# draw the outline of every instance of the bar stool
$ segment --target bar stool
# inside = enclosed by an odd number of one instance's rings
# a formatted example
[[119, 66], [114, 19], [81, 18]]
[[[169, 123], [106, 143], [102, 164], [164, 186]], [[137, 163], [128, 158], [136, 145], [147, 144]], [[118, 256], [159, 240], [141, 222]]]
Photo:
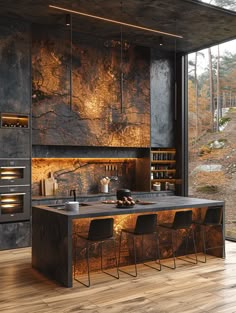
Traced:
[[184, 259], [182, 260], [192, 263], [197, 264], [197, 258], [196, 247], [193, 228], [192, 227], [192, 210], [188, 210], [184, 211], [177, 211], [174, 216], [174, 219], [172, 223], [167, 223], [159, 224], [158, 227], [160, 228], [164, 231], [171, 232], [171, 240], [170, 244], [168, 241], [167, 245], [171, 245], [172, 252], [173, 258], [174, 266], [172, 267], [162, 264], [164, 266], [174, 269], [176, 268], [176, 255], [178, 251], [179, 247], [177, 245], [177, 239], [180, 238], [185, 241], [185, 255], [188, 255], [187, 251], [189, 239], [189, 238], [192, 233], [193, 249], [194, 247], [195, 257], [195, 262], [187, 261], [189, 260]]
[[[101, 248], [100, 252], [101, 262], [101, 271], [117, 279], [119, 278], [118, 266], [117, 262], [116, 253], [116, 243], [115, 238], [113, 235], [113, 226], [114, 222], [113, 218], [106, 218], [104, 219], [95, 219], [90, 222], [89, 230], [87, 234], [76, 233], [76, 237], [81, 239], [85, 241], [86, 243], [86, 258], [87, 268], [88, 280], [88, 284], [85, 283], [76, 278], [75, 271], [75, 265], [74, 268], [74, 279], [82, 284], [87, 287], [90, 287], [90, 273], [89, 260], [90, 256], [89, 251], [90, 251], [90, 247], [95, 244], [99, 244]], [[104, 271], [103, 266], [103, 243], [109, 241], [113, 241], [114, 247], [114, 252], [116, 269], [117, 275], [114, 275], [106, 271]], [[77, 249], [75, 249], [75, 263], [73, 264], [76, 264], [77, 258]]]
[[[152, 235], [155, 237], [156, 245], [155, 254], [156, 252], [156, 257], [155, 262], [157, 259], [160, 261], [155, 263], [159, 264], [158, 268], [155, 267], [145, 263], [142, 263], [147, 266], [155, 269], [160, 271], [161, 269], [160, 257], [159, 246], [159, 242], [157, 230], [157, 215], [155, 214], [150, 214], [146, 215], [140, 215], [137, 217], [136, 224], [134, 228], [130, 228], [124, 229], [121, 230], [119, 248], [119, 256], [118, 261], [119, 271], [123, 272], [131, 276], [136, 277], [137, 277], [137, 259], [136, 242], [136, 238], [140, 236], [142, 236], [142, 261], [143, 259], [143, 237], [148, 235]], [[134, 261], [135, 274], [130, 273], [120, 269], [120, 259], [122, 240], [122, 236], [124, 232], [127, 235], [132, 237], [133, 241]]]
[[[225, 258], [225, 244], [223, 231], [222, 214], [223, 212], [222, 207], [208, 207], [206, 211], [205, 215], [202, 221], [193, 221], [196, 226], [197, 224], [200, 228], [200, 232], [202, 235], [203, 249], [204, 255], [204, 259], [203, 261], [199, 260], [200, 262], [205, 263], [206, 263], [207, 259], [206, 257], [208, 249], [209, 250], [214, 250], [212, 249], [222, 248], [223, 250], [223, 258]], [[222, 244], [215, 246], [207, 246], [208, 239], [209, 237], [209, 233], [212, 229], [217, 227], [220, 227], [222, 236]]]

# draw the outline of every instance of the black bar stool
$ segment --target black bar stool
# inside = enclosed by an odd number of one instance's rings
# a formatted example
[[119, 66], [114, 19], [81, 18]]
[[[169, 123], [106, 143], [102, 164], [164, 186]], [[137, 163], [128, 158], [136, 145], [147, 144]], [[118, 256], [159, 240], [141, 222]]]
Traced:
[[[77, 256], [77, 249], [75, 249], [75, 253], [74, 274], [74, 279], [82, 284], [87, 287], [91, 286], [90, 285], [90, 275], [89, 258], [90, 256], [89, 251], [91, 246], [95, 244], [100, 244], [101, 250], [100, 249], [101, 263], [101, 271], [113, 277], [118, 279], [119, 277], [118, 267], [116, 255], [116, 243], [115, 238], [113, 235], [113, 226], [114, 222], [113, 218], [106, 218], [104, 219], [95, 219], [90, 222], [89, 230], [87, 234], [84, 235], [80, 233], [75, 234], [77, 239], [79, 238], [85, 241], [86, 241], [86, 256], [87, 268], [88, 280], [88, 284], [85, 283], [76, 278], [75, 271], [75, 265], [77, 261], [78, 257]], [[103, 269], [103, 243], [109, 241], [113, 241], [114, 247], [115, 264], [116, 266], [117, 275], [112, 275], [114, 274], [109, 273]]]
[[[137, 217], [136, 224], [134, 228], [130, 228], [124, 229], [121, 230], [120, 238], [119, 251], [119, 257], [118, 261], [119, 267], [119, 271], [123, 272], [131, 276], [136, 277], [137, 277], [137, 262], [136, 241], [136, 237], [142, 236], [142, 259], [143, 257], [143, 237], [147, 235], [152, 235], [155, 237], [156, 243], [156, 247], [155, 251], [156, 255], [156, 259], [155, 260], [159, 259], [159, 262], [155, 262], [160, 266], [157, 268], [148, 264], [144, 263], [143, 264], [147, 266], [155, 269], [160, 271], [161, 269], [160, 257], [159, 246], [159, 242], [157, 230], [157, 215], [155, 214], [149, 214], [147, 215], [141, 215]], [[130, 273], [120, 269], [120, 258], [122, 241], [122, 237], [123, 233], [124, 233], [132, 237], [133, 241], [134, 260], [135, 274]]]
[[[200, 228], [200, 233], [202, 234], [203, 250], [204, 256], [204, 260], [202, 261], [198, 259], [201, 263], [206, 263], [207, 259], [206, 260], [207, 251], [209, 250], [213, 250], [218, 248], [222, 248], [223, 250], [223, 258], [225, 258], [225, 248], [224, 233], [222, 219], [223, 211], [222, 207], [208, 207], [206, 211], [204, 218], [202, 221], [194, 221], [194, 224], [198, 225]], [[210, 233], [211, 229], [216, 228], [216, 227], [220, 227], [221, 232], [222, 236], [222, 243], [219, 245], [215, 246], [211, 246], [207, 245], [209, 236], [208, 230]]]
[[187, 250], [188, 246], [189, 238], [192, 235], [193, 246], [195, 254], [195, 262], [192, 262], [185, 259], [183, 260], [185, 261], [196, 264], [197, 262], [196, 244], [195, 243], [194, 232], [192, 226], [192, 210], [188, 210], [184, 211], [177, 211], [174, 216], [174, 219], [172, 223], [167, 223], [159, 224], [158, 227], [162, 229], [164, 231], [171, 232], [171, 242], [166, 244], [167, 245], [171, 245], [172, 252], [174, 264], [174, 266], [172, 267], [162, 264], [164, 266], [174, 269], [176, 268], [176, 257], [178, 250], [177, 241], [179, 237], [183, 241], [185, 241], [185, 255], [189, 254], [188, 253]]

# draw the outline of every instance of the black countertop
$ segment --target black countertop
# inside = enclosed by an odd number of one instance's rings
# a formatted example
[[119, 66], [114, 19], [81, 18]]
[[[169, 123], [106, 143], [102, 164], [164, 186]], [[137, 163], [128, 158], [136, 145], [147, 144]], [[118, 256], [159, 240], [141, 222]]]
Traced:
[[[137, 203], [134, 207], [121, 208], [117, 208], [115, 203], [103, 203], [102, 201], [96, 202], [88, 202], [80, 204], [79, 212], [74, 212], [63, 210], [64, 206], [62, 204], [58, 205], [58, 204], [48, 206], [42, 205], [35, 205], [34, 208], [46, 210], [51, 212], [57, 214], [68, 216], [69, 219], [78, 219], [83, 218], [105, 216], [109, 216], [125, 214], [132, 214], [150, 212], [155, 212], [160, 211], [181, 209], [190, 208], [205, 207], [220, 206], [224, 206], [224, 201], [213, 200], [193, 198], [188, 197], [170, 196], [164, 196], [166, 197], [146, 198], [139, 200], [146, 204], [141, 204]], [[152, 202], [148, 205], [147, 202]]]

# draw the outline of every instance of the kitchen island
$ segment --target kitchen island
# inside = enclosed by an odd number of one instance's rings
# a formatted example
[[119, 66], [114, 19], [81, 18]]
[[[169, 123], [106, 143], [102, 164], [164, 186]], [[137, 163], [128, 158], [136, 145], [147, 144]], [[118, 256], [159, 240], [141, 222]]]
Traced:
[[[85, 230], [91, 219], [110, 216], [114, 217], [115, 223], [115, 232], [118, 236], [120, 230], [128, 220], [130, 224], [136, 218], [137, 214], [143, 214], [153, 212], [157, 212], [159, 221], [170, 221], [173, 215], [176, 210], [192, 209], [194, 218], [201, 218], [208, 207], [217, 207], [221, 206], [223, 209], [223, 240], [224, 238], [224, 201], [200, 199], [187, 197], [169, 196], [141, 200], [132, 208], [117, 208], [115, 203], [108, 201], [80, 203], [79, 212], [73, 212], [65, 211], [63, 205], [40, 206], [34, 206], [32, 210], [32, 266], [42, 273], [67, 287], [73, 287], [73, 281], [72, 273], [73, 265], [73, 234], [77, 231]], [[220, 251], [220, 256], [224, 257], [225, 251]]]

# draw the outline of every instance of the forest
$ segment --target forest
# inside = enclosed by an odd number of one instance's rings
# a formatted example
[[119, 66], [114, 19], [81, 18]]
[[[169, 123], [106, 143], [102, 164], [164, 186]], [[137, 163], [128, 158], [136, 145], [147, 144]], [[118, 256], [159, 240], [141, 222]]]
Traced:
[[[236, 239], [236, 218], [235, 214], [236, 188], [236, 82], [236, 40], [230, 42], [230, 48], [226, 49], [227, 43], [196, 52], [188, 56], [188, 98], [189, 160], [189, 196], [193, 196], [201, 198], [224, 200], [226, 204], [226, 236], [231, 238]], [[236, 11], [236, 0], [205, 0], [204, 2], [231, 10]]]

